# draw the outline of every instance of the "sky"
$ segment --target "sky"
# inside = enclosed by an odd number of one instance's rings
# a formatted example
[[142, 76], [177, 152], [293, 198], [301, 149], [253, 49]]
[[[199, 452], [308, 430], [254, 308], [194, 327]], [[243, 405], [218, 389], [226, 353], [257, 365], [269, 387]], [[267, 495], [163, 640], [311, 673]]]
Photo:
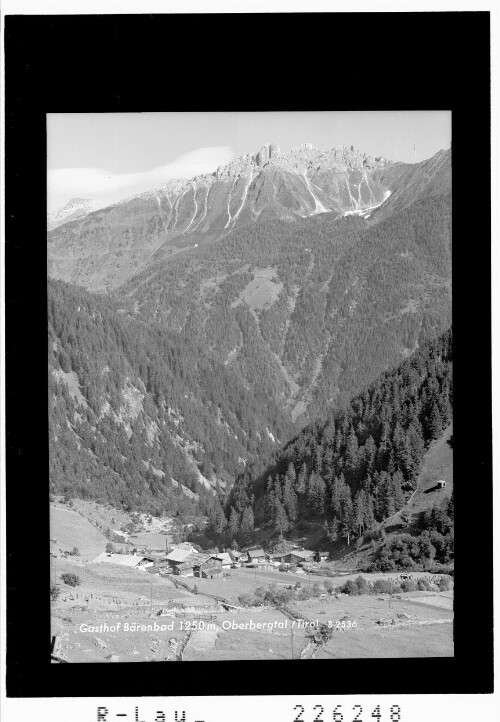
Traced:
[[161, 185], [171, 178], [188, 178], [199, 174], [213, 172], [216, 168], [245, 153], [256, 153], [265, 143], [276, 142], [284, 153], [301, 143], [310, 143], [325, 151], [337, 145], [350, 145], [372, 156], [383, 156], [393, 161], [419, 162], [451, 146], [451, 113], [447, 111], [359, 111], [348, 112], [327, 111], [284, 112], [142, 113], [47, 114], [48, 211], [52, 212], [74, 197], [93, 198], [105, 203], [111, 203]]

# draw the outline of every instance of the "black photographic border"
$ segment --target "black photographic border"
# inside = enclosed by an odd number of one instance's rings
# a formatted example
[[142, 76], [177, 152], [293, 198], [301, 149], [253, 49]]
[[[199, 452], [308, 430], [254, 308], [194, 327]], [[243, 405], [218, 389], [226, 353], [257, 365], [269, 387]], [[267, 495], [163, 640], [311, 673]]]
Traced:
[[[374, 694], [488, 693], [493, 689], [493, 595], [490, 247], [490, 14], [486, 12], [327, 13], [167, 15], [5, 16], [6, 320], [7, 657], [7, 696], [12, 697], [165, 696], [269, 694]], [[454, 432], [457, 545], [454, 658], [429, 658], [302, 661], [299, 670], [292, 661], [186, 662], [181, 665], [134, 665], [49, 664], [49, 549], [47, 411], [46, 230], [46, 112], [338, 110], [378, 110], [452, 110], [453, 133], [453, 295], [455, 399]], [[472, 593], [481, 600], [473, 609], [467, 599]]]

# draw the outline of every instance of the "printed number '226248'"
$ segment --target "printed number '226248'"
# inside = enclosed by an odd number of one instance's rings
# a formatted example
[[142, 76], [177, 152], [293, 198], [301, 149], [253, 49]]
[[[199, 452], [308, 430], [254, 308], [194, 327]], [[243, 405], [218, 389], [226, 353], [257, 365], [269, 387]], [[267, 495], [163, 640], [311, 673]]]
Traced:
[[308, 714], [305, 707], [301, 705], [296, 705], [293, 709], [296, 715], [291, 722], [365, 722], [370, 722], [373, 718], [379, 722], [386, 720], [389, 722], [402, 722], [401, 709], [399, 705], [392, 705], [384, 715], [379, 704], [370, 713], [370, 710], [364, 711], [361, 705], [355, 705], [350, 711], [338, 704], [330, 713], [321, 705], [315, 705]]

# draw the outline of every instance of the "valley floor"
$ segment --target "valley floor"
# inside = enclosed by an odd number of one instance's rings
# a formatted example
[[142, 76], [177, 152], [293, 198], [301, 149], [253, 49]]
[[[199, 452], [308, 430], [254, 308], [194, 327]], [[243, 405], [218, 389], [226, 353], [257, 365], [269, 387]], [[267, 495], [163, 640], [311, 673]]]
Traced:
[[[75, 589], [62, 585], [59, 598], [52, 607], [52, 634], [58, 637], [61, 653], [70, 662], [208, 661], [250, 659], [330, 658], [411, 657], [453, 656], [453, 592], [413, 592], [397, 595], [350, 596], [342, 594], [289, 603], [288, 610], [273, 607], [241, 608], [227, 611], [214, 597], [221, 597], [237, 606], [238, 594], [275, 582], [282, 586], [300, 581], [305, 587], [310, 581], [302, 575], [242, 568], [230, 571], [226, 579], [175, 579], [199, 590], [197, 594], [176, 585], [171, 578], [152, 576], [144, 571], [66, 559], [60, 561], [61, 571], [73, 571], [81, 578], [81, 584]], [[305, 622], [297, 621], [297, 615], [314, 624], [308, 628], [314, 632], [322, 624], [330, 625], [334, 631], [325, 645], [312, 642]], [[355, 575], [331, 578], [336, 587]], [[369, 580], [391, 576], [386, 574], [365, 574]], [[310, 583], [323, 582], [325, 578], [311, 575]]]

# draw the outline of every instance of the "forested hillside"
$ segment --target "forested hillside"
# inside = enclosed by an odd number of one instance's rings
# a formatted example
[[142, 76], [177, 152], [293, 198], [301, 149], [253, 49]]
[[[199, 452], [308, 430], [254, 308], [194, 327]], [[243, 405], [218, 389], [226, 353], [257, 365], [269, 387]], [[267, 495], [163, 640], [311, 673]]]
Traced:
[[[381, 378], [355, 397], [345, 410], [333, 410], [327, 420], [310, 425], [282, 449], [278, 451], [271, 465], [255, 462], [238, 478], [228, 500], [225, 512], [230, 530], [213, 526], [214, 536], [238, 529], [238, 520], [252, 512], [256, 526], [269, 526], [278, 535], [293, 531], [308, 522], [324, 526], [325, 538], [332, 542], [343, 537], [347, 543], [379, 528], [379, 523], [399, 510], [413, 491], [425, 451], [451, 421], [453, 400], [452, 361], [452, 333], [448, 331], [436, 340], [425, 345], [399, 366], [383, 374]], [[451, 531], [450, 510], [446, 509], [439, 521], [445, 534]], [[422, 520], [423, 528], [437, 527], [432, 515]]]
[[[421, 457], [434, 432], [428, 428], [436, 405], [443, 424], [450, 414], [451, 366], [412, 370], [410, 391], [392, 369], [442, 334], [451, 325], [451, 229], [450, 152], [443, 152], [420, 164], [407, 165], [367, 159], [351, 149], [324, 154], [306, 145], [283, 157], [273, 145], [199, 180], [175, 181], [160, 199], [153, 191], [66, 224], [49, 235], [49, 272], [74, 279], [112, 268], [100, 296], [61, 281], [49, 280], [49, 342], [51, 487], [54, 492], [95, 499], [133, 510], [209, 514], [209, 533], [220, 540], [226, 535], [249, 539], [255, 523], [286, 531], [300, 518], [327, 525], [328, 538], [358, 535], [399, 507], [412, 488]], [[288, 197], [285, 186], [260, 183], [278, 172], [275, 162], [300, 185], [300, 203]], [[273, 202], [273, 188], [279, 188], [277, 204], [294, 213], [267, 213]], [[340, 200], [329, 213], [323, 186]], [[222, 506], [234, 480], [238, 480], [225, 516]], [[443, 389], [434, 377], [441, 370], [448, 382]], [[189, 236], [201, 224], [203, 240]], [[163, 242], [173, 228], [176, 242]], [[323, 182], [313, 192], [310, 178]], [[399, 396], [385, 386], [401, 386]]]
[[232, 480], [257, 452], [264, 455], [292, 433], [292, 426], [271, 398], [262, 405], [250, 388], [245, 388], [232, 369], [221, 364], [194, 340], [134, 317], [130, 308], [61, 282], [50, 280], [48, 285], [50, 470], [52, 492], [105, 501], [123, 508], [173, 513], [176, 509], [195, 510], [196, 494], [202, 499], [201, 511], [213, 502], [213, 487]]
[[262, 399], [269, 397], [303, 424], [326, 413], [332, 405], [342, 405], [385, 370], [400, 362], [425, 341], [440, 334], [451, 324], [451, 198], [425, 198], [371, 228], [358, 217], [335, 219], [327, 214], [289, 223], [282, 221], [263, 222], [238, 229], [213, 245], [188, 250], [174, 258], [159, 255], [152, 267], [134, 277], [116, 292], [116, 298], [132, 301], [138, 316], [158, 322], [201, 345], [232, 371]]

